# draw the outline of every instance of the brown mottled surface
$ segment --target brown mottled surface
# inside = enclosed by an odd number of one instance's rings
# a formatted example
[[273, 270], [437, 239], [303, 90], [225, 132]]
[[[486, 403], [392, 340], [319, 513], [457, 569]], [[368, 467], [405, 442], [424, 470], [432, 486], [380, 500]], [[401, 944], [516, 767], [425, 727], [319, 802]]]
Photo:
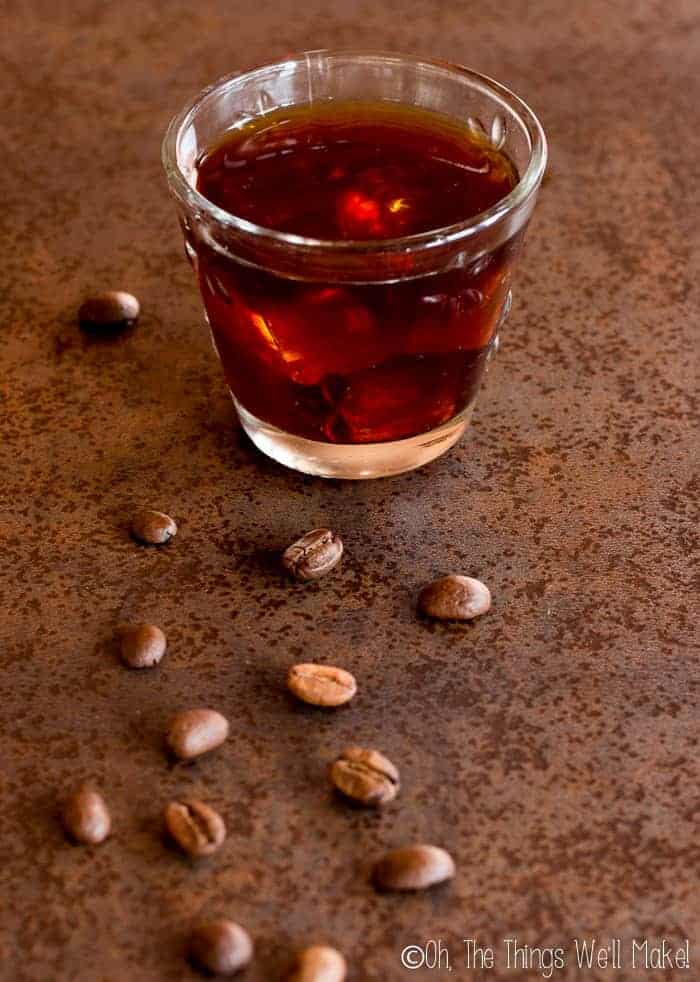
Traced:
[[[3, 183], [0, 381], [2, 491], [0, 801], [0, 977], [3, 982], [166, 982], [196, 978], [182, 958], [182, 936], [200, 914], [229, 914], [249, 928], [259, 951], [248, 982], [277, 979], [296, 945], [327, 940], [347, 953], [353, 981], [446, 978], [448, 973], [400, 969], [401, 947], [440, 936], [453, 950], [453, 979], [535, 979], [540, 974], [505, 969], [501, 938], [569, 947], [573, 936], [621, 937], [626, 960], [631, 937], [691, 939], [691, 972], [575, 971], [571, 962], [553, 977], [613, 981], [700, 978], [697, 606], [689, 560], [697, 541], [694, 413], [698, 362], [698, 63], [700, 12], [696, 0], [412, 2], [181, 2], [8, 0], [1, 17]], [[402, 478], [372, 483], [328, 483], [298, 476], [263, 460], [242, 438], [206, 333], [158, 159], [165, 122], [192, 92], [223, 73], [300, 48], [327, 44], [405, 49], [460, 60], [508, 82], [539, 110], [553, 153], [501, 350], [465, 442], [438, 463]], [[381, 815], [360, 812], [332, 798], [325, 766], [348, 741], [378, 747], [400, 766], [403, 792]], [[455, 883], [424, 896], [377, 896], [368, 885], [369, 864], [385, 849], [419, 838], [449, 847], [460, 866]], [[187, 793], [206, 799], [225, 815], [231, 834], [221, 854], [195, 867], [162, 843], [160, 812], [167, 799]], [[452, 569], [484, 578], [494, 593], [492, 613], [472, 625], [428, 625], [414, 617], [414, 597], [424, 581]], [[229, 715], [233, 735], [225, 749], [190, 766], [168, 764], [162, 734], [174, 710], [207, 704]], [[113, 810], [114, 837], [96, 849], [69, 846], [55, 819], [55, 796], [83, 778], [99, 781]], [[340, 663], [357, 676], [361, 691], [350, 706], [330, 714], [292, 703], [283, 685], [289, 663], [312, 658]], [[277, 572], [273, 552], [319, 524], [338, 528], [347, 544], [343, 565], [318, 585], [292, 586]], [[133, 290], [143, 301], [142, 321], [128, 337], [104, 344], [81, 337], [73, 317], [85, 294], [104, 287]], [[159, 669], [138, 674], [122, 668], [111, 640], [116, 622], [127, 617], [155, 621], [167, 632], [171, 649]], [[181, 524], [177, 540], [161, 551], [139, 548], [127, 536], [128, 519], [138, 504], [166, 510]], [[463, 969], [461, 938], [498, 945], [498, 968], [482, 974]]]

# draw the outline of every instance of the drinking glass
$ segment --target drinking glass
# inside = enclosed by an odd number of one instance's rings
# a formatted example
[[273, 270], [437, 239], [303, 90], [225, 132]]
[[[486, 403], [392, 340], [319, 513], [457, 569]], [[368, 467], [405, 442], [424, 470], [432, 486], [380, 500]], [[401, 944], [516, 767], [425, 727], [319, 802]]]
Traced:
[[[171, 121], [163, 143], [163, 162], [184, 233], [186, 254], [198, 277], [208, 323], [242, 426], [257, 447], [278, 462], [306, 473], [335, 478], [372, 478], [396, 474], [421, 466], [453, 447], [468, 425], [481, 379], [498, 341], [498, 329], [510, 307], [513, 268], [546, 165], [546, 140], [540, 123], [525, 103], [501, 84], [464, 67], [409, 56], [358, 51], [311, 51], [221, 79], [201, 93]], [[368, 240], [323, 240], [267, 229], [226, 211], [205, 198], [196, 188], [198, 162], [233, 130], [277, 109], [334, 101], [364, 105], [388, 102], [438, 113], [465, 128], [465, 134], [507, 154], [520, 177], [511, 191], [485, 212], [446, 227], [400, 237]], [[284, 339], [294, 336], [293, 351]]]

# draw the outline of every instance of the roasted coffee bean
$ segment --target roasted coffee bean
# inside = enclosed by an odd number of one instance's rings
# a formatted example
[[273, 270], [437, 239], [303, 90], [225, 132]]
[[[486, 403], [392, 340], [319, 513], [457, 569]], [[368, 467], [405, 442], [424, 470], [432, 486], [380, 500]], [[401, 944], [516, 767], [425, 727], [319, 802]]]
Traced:
[[192, 857], [208, 856], [216, 852], [225, 840], [226, 832], [224, 821], [214, 809], [202, 802], [192, 799], [188, 799], [181, 801], [173, 801], [166, 806], [164, 814], [166, 827], [170, 836], [181, 849]]
[[85, 330], [94, 331], [113, 331], [125, 329], [133, 325], [139, 317], [140, 311], [140, 305], [138, 299], [131, 294], [123, 291], [107, 291], [98, 294], [84, 301], [79, 310], [78, 316], [80, 324]]
[[74, 792], [66, 801], [63, 810], [63, 823], [66, 831], [72, 839], [79, 843], [88, 844], [98, 844], [102, 842], [109, 836], [111, 828], [111, 818], [105, 802], [101, 795], [88, 785], [83, 785]]
[[228, 736], [229, 728], [228, 720], [221, 714], [214, 710], [201, 708], [182, 711], [171, 721], [167, 737], [167, 743], [173, 754], [181, 760], [190, 760], [210, 751], [224, 743]]
[[379, 889], [394, 891], [403, 891], [422, 890], [450, 879], [455, 876], [455, 866], [451, 856], [442, 848], [425, 844], [416, 844], [389, 852], [376, 864], [373, 874], [373, 881]]
[[314, 580], [324, 575], [335, 567], [340, 561], [343, 551], [343, 545], [339, 536], [327, 529], [317, 529], [309, 532], [287, 548], [283, 554], [282, 560], [283, 564], [290, 574], [298, 580], [303, 581]]
[[342, 669], [320, 664], [306, 663], [293, 666], [289, 669], [287, 680], [288, 689], [300, 700], [311, 705], [323, 707], [336, 707], [351, 701], [357, 690], [356, 680], [350, 673]]
[[132, 520], [131, 531], [134, 538], [143, 544], [161, 545], [167, 543], [176, 535], [178, 530], [175, 522], [169, 515], [153, 510], [142, 510], [137, 513]]
[[320, 945], [315, 945], [307, 948], [299, 953], [294, 969], [289, 978], [289, 982], [344, 982], [347, 972], [347, 967], [345, 959], [342, 954], [332, 947]]
[[357, 747], [350, 747], [344, 751], [332, 765], [330, 771], [330, 778], [335, 787], [346, 796], [364, 805], [371, 806], [383, 805], [391, 801], [397, 796], [400, 786], [398, 769], [379, 751]]
[[157, 665], [165, 653], [167, 644], [164, 632], [157, 626], [143, 623], [128, 625], [123, 625], [118, 628], [118, 632], [120, 639], [120, 649], [122, 661], [128, 666], [134, 668], [145, 668]]
[[253, 944], [249, 934], [243, 927], [228, 919], [220, 919], [203, 924], [194, 930], [190, 937], [188, 949], [190, 958], [202, 969], [208, 972], [228, 976], [233, 975], [250, 963], [253, 953]]
[[448, 575], [428, 584], [421, 592], [418, 599], [418, 607], [426, 615], [433, 618], [467, 620], [474, 618], [487, 612], [491, 605], [491, 595], [489, 589], [479, 580], [459, 575]]

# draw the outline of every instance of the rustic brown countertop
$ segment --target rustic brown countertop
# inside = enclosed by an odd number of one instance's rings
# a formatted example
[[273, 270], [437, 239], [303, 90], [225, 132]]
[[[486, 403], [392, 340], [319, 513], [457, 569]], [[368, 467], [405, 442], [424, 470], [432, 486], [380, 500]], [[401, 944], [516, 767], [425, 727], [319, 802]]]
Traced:
[[[230, 914], [250, 929], [259, 952], [246, 980], [278, 979], [294, 947], [315, 939], [336, 943], [349, 957], [352, 981], [447, 978], [447, 972], [401, 969], [401, 948], [440, 938], [452, 953], [453, 979], [535, 979], [541, 974], [506, 967], [503, 939], [568, 949], [568, 964], [554, 979], [700, 979], [697, 602], [689, 560], [697, 540], [697, 436], [698, 242], [700, 10], [696, 2], [386, 2], [181, 2], [8, 0], [0, 34], [3, 164], [0, 384], [2, 494], [0, 782], [0, 979], [22, 982], [150, 982], [196, 978], [181, 956], [184, 933], [201, 914]], [[198, 88], [225, 73], [302, 47], [384, 46], [462, 61], [513, 86], [540, 113], [551, 142], [551, 164], [516, 285], [514, 308], [467, 439], [444, 459], [405, 477], [371, 483], [324, 482], [291, 473], [261, 458], [242, 437], [208, 338], [158, 158], [167, 118]], [[327, 762], [350, 741], [377, 746], [402, 768], [402, 795], [379, 815], [347, 808], [333, 799], [324, 776]], [[460, 866], [455, 882], [424, 896], [378, 897], [366, 882], [371, 863], [385, 848], [418, 838], [448, 847]], [[162, 844], [160, 814], [166, 799], [194, 791], [222, 810], [231, 831], [222, 854], [194, 867]], [[470, 626], [428, 626], [413, 614], [416, 591], [428, 578], [452, 570], [478, 575], [494, 590], [493, 612]], [[352, 706], [330, 714], [294, 706], [282, 686], [286, 667], [303, 656], [339, 663], [356, 673], [362, 690]], [[175, 709], [210, 704], [231, 718], [232, 737], [226, 749], [192, 766], [169, 765], [162, 748], [164, 726]], [[273, 553], [308, 528], [326, 524], [342, 532], [348, 553], [340, 569], [315, 586], [291, 587], [277, 571]], [[55, 796], [82, 779], [99, 781], [112, 808], [115, 835], [96, 850], [67, 845], [55, 816]], [[142, 299], [143, 317], [131, 335], [105, 344], [86, 339], [74, 323], [80, 299], [102, 287], [130, 289]], [[130, 616], [155, 620], [168, 634], [171, 649], [159, 669], [142, 675], [121, 668], [111, 642], [116, 621]], [[691, 971], [639, 973], [628, 962], [633, 937], [690, 943]], [[178, 538], [163, 551], [139, 549], [127, 536], [128, 519], [140, 503], [164, 509], [181, 523]], [[572, 938], [622, 938], [623, 968], [579, 973], [573, 966]], [[463, 938], [496, 947], [497, 966], [481, 974], [464, 968]]]

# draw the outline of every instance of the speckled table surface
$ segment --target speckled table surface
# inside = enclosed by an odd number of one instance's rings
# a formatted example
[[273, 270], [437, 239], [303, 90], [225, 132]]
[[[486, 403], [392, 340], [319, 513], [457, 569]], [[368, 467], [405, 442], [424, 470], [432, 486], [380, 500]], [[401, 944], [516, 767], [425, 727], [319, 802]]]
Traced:
[[[529, 979], [541, 974], [508, 966], [503, 939], [567, 950], [553, 978], [620, 980], [700, 977], [697, 610], [691, 562], [697, 539], [697, 246], [700, 11], [696, 2], [412, 2], [125, 2], [8, 0], [0, 34], [3, 162], [0, 384], [2, 470], [0, 864], [0, 979], [33, 982], [149, 982], [195, 978], [183, 958], [183, 936], [200, 915], [228, 914], [248, 927], [258, 947], [249, 982], [280, 978], [294, 948], [316, 939], [335, 943], [348, 955], [351, 981], [447, 978], [446, 970], [402, 969], [402, 947], [439, 938], [452, 954], [452, 978]], [[161, 134], [170, 115], [197, 89], [226, 72], [298, 49], [325, 45], [387, 47], [459, 60], [507, 82], [537, 109], [551, 138], [551, 165], [517, 281], [512, 315], [466, 440], [445, 458], [405, 477], [370, 483], [325, 482], [293, 474], [261, 458], [241, 435], [210, 344], [158, 160]], [[349, 741], [378, 746], [402, 768], [403, 794], [379, 815], [349, 809], [333, 799], [324, 776], [327, 763]], [[443, 844], [459, 862], [458, 879], [428, 895], [377, 896], [367, 883], [370, 864], [385, 848], [416, 839]], [[195, 867], [163, 845], [160, 812], [167, 798], [194, 792], [221, 809], [231, 831], [223, 852]], [[481, 576], [494, 590], [493, 612], [470, 626], [430, 626], [414, 616], [415, 595], [424, 581], [451, 569]], [[353, 705], [331, 715], [292, 704], [282, 684], [288, 664], [303, 657], [340, 663], [357, 675], [361, 691]], [[228, 714], [233, 732], [227, 748], [191, 766], [168, 764], [161, 738], [172, 712], [208, 704]], [[274, 553], [304, 530], [323, 524], [341, 531], [348, 551], [341, 568], [316, 586], [291, 587], [278, 572]], [[99, 849], [71, 847], [55, 819], [55, 798], [83, 778], [100, 783], [113, 811], [114, 836]], [[144, 315], [130, 336], [102, 344], [83, 337], [74, 322], [79, 301], [96, 288], [128, 288], [142, 299]], [[121, 668], [111, 640], [116, 622], [131, 617], [153, 620], [167, 631], [171, 648], [159, 670], [144, 675]], [[181, 534], [163, 551], [141, 550], [128, 539], [128, 519], [140, 503], [175, 515]], [[631, 939], [690, 944], [691, 971], [645, 972], [631, 966]], [[621, 938], [622, 968], [577, 971], [573, 938]], [[495, 947], [496, 967], [479, 972], [464, 967], [464, 938]]]

